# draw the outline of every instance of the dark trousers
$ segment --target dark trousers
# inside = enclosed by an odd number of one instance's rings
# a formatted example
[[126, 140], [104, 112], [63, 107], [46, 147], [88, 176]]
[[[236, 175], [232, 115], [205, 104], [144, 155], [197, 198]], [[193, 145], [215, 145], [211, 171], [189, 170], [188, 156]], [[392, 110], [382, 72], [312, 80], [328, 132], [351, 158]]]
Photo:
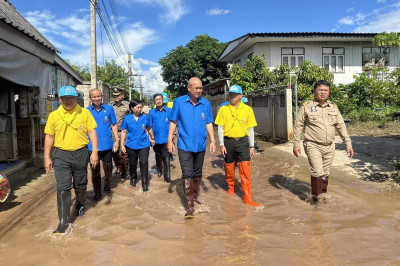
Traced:
[[153, 149], [155, 153], [156, 157], [165, 157], [170, 156], [170, 154], [168, 150], [168, 146], [167, 143], [163, 143], [165, 144], [155, 144], [153, 147]]
[[144, 163], [148, 162], [149, 152], [150, 148], [148, 147], [140, 149], [131, 149], [127, 147], [126, 146], [126, 150], [128, 155], [130, 167], [130, 173], [136, 173], [137, 169], [137, 165], [138, 159], [140, 163]]
[[226, 148], [227, 153], [225, 157], [225, 163], [231, 163], [236, 161], [240, 162], [245, 161], [250, 161], [249, 144], [248, 138], [246, 135], [245, 137], [239, 138], [232, 138], [224, 137], [224, 144]]
[[[99, 151], [98, 152], [98, 156], [100, 162], [100, 160], [104, 163], [109, 164], [107, 163], [112, 163], [112, 151], [110, 148], [109, 150]], [[89, 151], [89, 157], [91, 156], [92, 152], [93, 151]]]
[[78, 150], [72, 151], [67, 151], [55, 148], [51, 156], [56, 179], [57, 190], [61, 191], [70, 190], [73, 188], [77, 190], [82, 190], [86, 188], [88, 182], [87, 177], [87, 168], [89, 160], [89, 152], [86, 146]]
[[191, 152], [178, 149], [178, 154], [181, 167], [182, 171], [182, 177], [183, 179], [187, 178], [200, 177], [202, 176], [202, 171], [204, 160], [205, 155], [205, 151], [199, 152]]

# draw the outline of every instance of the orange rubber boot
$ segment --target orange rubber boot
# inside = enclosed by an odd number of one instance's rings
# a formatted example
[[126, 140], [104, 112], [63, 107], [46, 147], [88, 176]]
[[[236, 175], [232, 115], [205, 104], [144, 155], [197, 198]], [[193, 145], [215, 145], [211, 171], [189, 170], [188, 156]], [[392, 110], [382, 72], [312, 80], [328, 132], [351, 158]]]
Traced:
[[251, 188], [250, 166], [250, 161], [241, 161], [243, 162], [239, 162], [239, 169], [243, 193], [243, 200], [245, 204], [251, 205], [255, 207], [259, 206], [261, 205], [252, 201]]
[[231, 163], [227, 163], [229, 164], [224, 163], [225, 171], [225, 176], [228, 188], [227, 193], [228, 194], [232, 194], [234, 193], [235, 183], [235, 172], [234, 167], [235, 169], [235, 163], [233, 162]]

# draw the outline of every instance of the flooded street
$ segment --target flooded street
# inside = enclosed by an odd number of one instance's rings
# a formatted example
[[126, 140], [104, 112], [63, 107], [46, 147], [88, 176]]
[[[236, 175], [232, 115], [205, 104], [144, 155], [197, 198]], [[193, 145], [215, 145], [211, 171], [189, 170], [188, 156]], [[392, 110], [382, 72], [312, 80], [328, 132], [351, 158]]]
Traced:
[[[291, 154], [278, 149], [271, 143], [261, 142], [265, 154], [257, 154], [252, 163], [252, 188], [253, 200], [263, 206], [256, 208], [242, 204], [240, 182], [236, 185], [235, 194], [227, 196], [222, 157], [218, 155], [210, 156], [208, 151], [204, 165], [200, 197], [201, 205], [196, 205], [195, 219], [184, 220], [185, 207], [180, 176], [180, 169], [177, 154], [171, 168], [173, 183], [167, 184], [152, 171], [148, 193], [142, 193], [141, 180], [136, 187], [131, 187], [128, 179], [123, 182], [115, 175], [112, 180], [112, 193], [106, 194], [100, 202], [92, 202], [93, 192], [89, 176], [87, 207], [86, 215], [82, 217], [72, 217], [73, 222], [65, 236], [53, 236], [52, 233], [58, 223], [56, 200], [55, 180], [53, 175], [46, 176], [43, 170], [31, 169], [23, 174], [37, 176], [29, 183], [14, 189], [14, 193], [0, 208], [0, 265], [224, 265], [231, 264], [266, 265], [400, 265], [400, 251], [398, 247], [400, 239], [400, 192], [387, 190], [387, 185], [360, 180], [345, 167], [333, 167], [330, 175], [328, 193], [318, 206], [309, 205], [310, 186], [308, 165], [305, 157], [297, 159]], [[150, 166], [154, 168], [154, 153], [150, 152]]]

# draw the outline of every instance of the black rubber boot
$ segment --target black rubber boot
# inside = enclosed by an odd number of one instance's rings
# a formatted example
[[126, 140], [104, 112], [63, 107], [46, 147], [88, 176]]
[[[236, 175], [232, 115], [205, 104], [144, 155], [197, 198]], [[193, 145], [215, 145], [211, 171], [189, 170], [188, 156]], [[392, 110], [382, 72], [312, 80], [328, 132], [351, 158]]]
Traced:
[[156, 155], [156, 161], [157, 173], [158, 177], [161, 177], [162, 175], [162, 168], [163, 158], [160, 156]]
[[70, 190], [66, 191], [61, 191], [57, 190], [57, 205], [58, 209], [59, 223], [57, 228], [53, 233], [53, 235], [59, 235], [64, 234], [67, 228], [68, 228], [70, 215], [71, 199], [71, 192]]
[[162, 157], [162, 161], [164, 165], [164, 180], [168, 183], [172, 182], [171, 181], [170, 176], [170, 156], [166, 156], [168, 157]]
[[130, 165], [130, 185], [136, 187], [137, 181], [137, 164], [133, 165]]
[[142, 181], [142, 187], [144, 192], [148, 191], [148, 181], [149, 183], [148, 174], [148, 162], [142, 163], [144, 162], [140, 162], [139, 165], [140, 165], [140, 169]]
[[85, 214], [85, 210], [86, 194], [86, 186], [85, 188], [81, 190], [76, 190], [75, 188], [76, 200], [77, 201], [76, 208], [76, 215], [78, 216], [82, 216]]

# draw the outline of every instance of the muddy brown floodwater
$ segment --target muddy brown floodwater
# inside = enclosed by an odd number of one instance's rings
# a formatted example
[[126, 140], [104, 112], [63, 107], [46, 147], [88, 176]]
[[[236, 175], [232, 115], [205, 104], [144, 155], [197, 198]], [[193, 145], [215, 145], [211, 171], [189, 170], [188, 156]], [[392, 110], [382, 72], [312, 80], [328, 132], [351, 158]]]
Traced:
[[[236, 187], [236, 194], [227, 196], [224, 178], [223, 161], [220, 155], [206, 156], [199, 200], [203, 203], [196, 206], [195, 219], [184, 221], [183, 216], [185, 212], [179, 165], [176, 154], [172, 166], [173, 183], [167, 184], [151, 170], [150, 190], [146, 193], [142, 192], [140, 180], [136, 188], [130, 186], [128, 180], [123, 182], [115, 175], [112, 180], [112, 192], [96, 203], [92, 201], [93, 191], [89, 181], [86, 216], [72, 218], [72, 223], [65, 236], [53, 236], [52, 232], [58, 223], [54, 174], [45, 175], [42, 170], [30, 168], [10, 178], [29, 176], [31, 182], [16, 187], [9, 199], [0, 206], [0, 265], [220, 265], [235, 264], [258, 265], [400, 265], [400, 224], [399, 193], [390, 193], [380, 184], [360, 180], [343, 167], [333, 167], [329, 181], [328, 193], [319, 206], [309, 205], [310, 186], [308, 165], [305, 158], [296, 159], [292, 154], [277, 149], [271, 144], [262, 142], [265, 154], [257, 154], [252, 163], [252, 188], [253, 200], [263, 205], [256, 208], [242, 204], [240, 183]], [[150, 165], [154, 167], [154, 154], [150, 153]]]

